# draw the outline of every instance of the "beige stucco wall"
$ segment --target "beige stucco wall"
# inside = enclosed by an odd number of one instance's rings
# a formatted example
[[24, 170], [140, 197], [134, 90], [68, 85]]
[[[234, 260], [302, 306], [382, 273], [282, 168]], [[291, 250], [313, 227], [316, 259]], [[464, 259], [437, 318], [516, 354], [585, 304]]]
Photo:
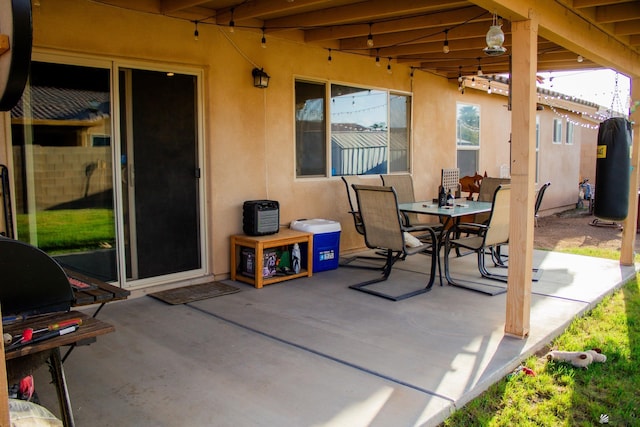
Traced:
[[[490, 96], [468, 88], [464, 95], [457, 90], [457, 81], [418, 71], [411, 78], [411, 69], [401, 64], [392, 63], [393, 74], [388, 74], [385, 66], [377, 68], [371, 58], [333, 51], [331, 64], [327, 60], [328, 52], [320, 46], [304, 45], [297, 34], [267, 35], [267, 49], [260, 47], [261, 31], [237, 29], [232, 35], [224, 28], [199, 24], [199, 40], [193, 40], [194, 24], [188, 21], [129, 11], [82, 0], [42, 1], [33, 14], [35, 48], [38, 53], [51, 52], [94, 57], [119, 61], [145, 61], [163, 70], [173, 65], [195, 67], [203, 70], [205, 194], [209, 245], [210, 271], [220, 278], [229, 273], [229, 236], [242, 231], [242, 204], [245, 200], [272, 199], [280, 201], [281, 224], [299, 218], [325, 218], [339, 221], [342, 226], [341, 250], [348, 250], [363, 246], [363, 240], [354, 230], [342, 181], [334, 178], [295, 179], [294, 106], [294, 82], [297, 77], [367, 86], [413, 93], [413, 140], [412, 169], [417, 199], [435, 198], [441, 168], [456, 167], [455, 122], [457, 101], [481, 105], [481, 173], [499, 177], [500, 165], [509, 163], [510, 114], [507, 110], [505, 96]], [[551, 180], [558, 189], [566, 175], [575, 195], [580, 164], [578, 160], [580, 144], [571, 148], [559, 147], [543, 165], [542, 180]], [[262, 90], [252, 87], [251, 72], [255, 64], [271, 75], [269, 89]], [[0, 134], [0, 153], [4, 153], [7, 145], [4, 129]]]

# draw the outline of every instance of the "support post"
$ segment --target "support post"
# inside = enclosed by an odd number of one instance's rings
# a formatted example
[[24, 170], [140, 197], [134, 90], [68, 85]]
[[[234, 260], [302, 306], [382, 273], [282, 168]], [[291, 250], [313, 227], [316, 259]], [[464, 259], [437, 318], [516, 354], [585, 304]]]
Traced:
[[[632, 133], [633, 137], [630, 181], [629, 192], [629, 206], [627, 216], [623, 224], [620, 263], [627, 266], [634, 264], [634, 245], [636, 237], [637, 227], [638, 203], [638, 172], [640, 157], [640, 104], [631, 109], [635, 112], [630, 114], [630, 120], [632, 123]], [[636, 77], [631, 79], [631, 98], [636, 101], [640, 99], [640, 77]]]
[[528, 337], [530, 327], [530, 318], [535, 194], [535, 134], [537, 93], [536, 86], [538, 19], [531, 11], [529, 19], [512, 23], [512, 107], [511, 126], [512, 130], [511, 159], [511, 187], [509, 255], [509, 265], [506, 310], [505, 333], [520, 338]]

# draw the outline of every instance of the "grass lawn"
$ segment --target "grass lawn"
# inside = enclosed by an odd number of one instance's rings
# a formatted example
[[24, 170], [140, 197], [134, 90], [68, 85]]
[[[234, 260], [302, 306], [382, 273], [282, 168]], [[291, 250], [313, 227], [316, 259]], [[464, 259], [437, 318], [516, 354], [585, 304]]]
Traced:
[[[487, 391], [445, 420], [444, 426], [591, 426], [604, 424], [605, 418], [611, 426], [640, 426], [640, 291], [637, 277], [604, 300], [583, 317], [575, 319], [565, 332], [550, 344], [551, 348], [566, 351], [581, 351], [598, 347], [607, 357], [606, 363], [594, 363], [587, 369], [576, 368], [565, 362], [548, 362], [544, 355], [532, 356], [521, 364], [535, 372], [535, 377], [522, 372], [511, 375], [490, 387]], [[606, 258], [619, 259], [619, 251], [590, 251], [571, 250], [567, 252]]]
[[[115, 229], [112, 209], [79, 209], [75, 210], [58, 210], [40, 211], [36, 213], [37, 235], [37, 247], [51, 254], [72, 252], [93, 249], [106, 245], [112, 245], [115, 241]], [[29, 214], [16, 215], [18, 235], [20, 240], [29, 241], [30, 229]]]

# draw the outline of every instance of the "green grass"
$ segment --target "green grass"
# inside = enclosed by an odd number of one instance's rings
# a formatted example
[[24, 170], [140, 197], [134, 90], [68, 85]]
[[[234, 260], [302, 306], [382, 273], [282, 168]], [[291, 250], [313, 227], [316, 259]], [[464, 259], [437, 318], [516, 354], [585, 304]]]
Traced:
[[[523, 365], [532, 369], [537, 376], [529, 376], [521, 373], [507, 377], [491, 387], [484, 393], [448, 418], [443, 425], [448, 426], [599, 426], [601, 413], [609, 416], [609, 426], [640, 426], [640, 291], [637, 277], [622, 288], [606, 298], [587, 314], [574, 320], [563, 334], [550, 343], [551, 348], [569, 351], [580, 351], [592, 348], [600, 348], [607, 357], [606, 363], [594, 363], [587, 369], [580, 369], [562, 362], [548, 362], [542, 355], [529, 357]], [[605, 258], [619, 259], [619, 251], [608, 251], [575, 249], [568, 252]]]
[[[98, 248], [106, 244], [113, 245], [115, 238], [113, 211], [109, 209], [79, 209], [75, 210], [60, 210], [40, 211], [36, 213], [37, 235], [37, 247], [49, 253], [71, 252]], [[16, 216], [18, 235], [18, 239], [29, 242], [31, 234], [28, 214], [22, 214]]]

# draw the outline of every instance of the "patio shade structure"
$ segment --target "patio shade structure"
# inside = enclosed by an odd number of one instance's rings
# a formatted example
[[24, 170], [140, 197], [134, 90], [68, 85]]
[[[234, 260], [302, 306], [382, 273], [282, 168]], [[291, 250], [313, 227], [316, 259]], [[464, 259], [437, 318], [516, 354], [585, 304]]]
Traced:
[[[256, 32], [258, 42], [268, 47], [270, 37], [294, 38], [327, 49], [328, 57], [337, 62], [335, 52], [366, 56], [387, 62], [403, 63], [420, 70], [454, 79], [460, 74], [474, 74], [479, 67], [484, 74], [510, 73], [512, 116], [511, 164], [512, 190], [510, 232], [510, 262], [505, 333], [524, 338], [529, 334], [530, 289], [533, 246], [533, 232], [535, 148], [536, 78], [537, 72], [605, 68], [611, 68], [632, 78], [632, 99], [640, 100], [640, 1], [576, 0], [571, 2], [549, 0], [539, 1], [527, 0], [516, 2], [504, 0], [453, 1], [371, 0], [340, 0], [329, 2], [317, 0], [274, 1], [270, 0], [243, 1], [239, 0], [165, 0], [161, 2], [149, 2], [145, 0], [99, 0], [98, 2], [147, 13], [154, 13], [192, 22], [195, 29], [208, 25]], [[637, 206], [631, 203], [624, 230], [621, 264], [632, 264]], [[640, 131], [640, 113], [636, 112], [631, 117], [634, 127], [633, 153], [630, 200], [635, 199]], [[487, 33], [494, 24], [500, 24], [505, 37], [503, 55], [486, 55]]]

